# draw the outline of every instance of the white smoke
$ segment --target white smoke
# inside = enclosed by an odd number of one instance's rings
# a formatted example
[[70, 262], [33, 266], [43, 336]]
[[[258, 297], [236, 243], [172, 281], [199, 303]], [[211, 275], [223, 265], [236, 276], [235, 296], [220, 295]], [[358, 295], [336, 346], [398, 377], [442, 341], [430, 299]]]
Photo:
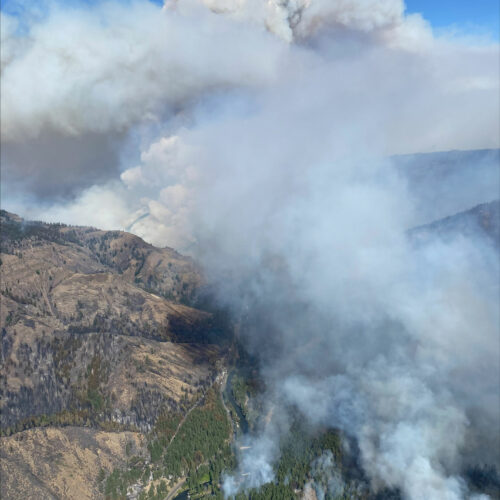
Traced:
[[[288, 42], [296, 40], [304, 41], [326, 30], [340, 31], [353, 30], [373, 36], [378, 40], [393, 46], [409, 48], [418, 50], [433, 41], [429, 26], [421, 16], [416, 14], [404, 16], [404, 4], [402, 0], [389, 0], [381, 2], [376, 0], [344, 0], [340, 2], [334, 2], [327, 0], [270, 0], [265, 2], [248, 0], [203, 0], [204, 4], [215, 12], [227, 15], [236, 20], [242, 20], [263, 26], [278, 37]], [[183, 5], [184, 1], [174, 5]]]
[[[163, 12], [149, 2], [133, 2], [126, 6], [107, 2], [95, 10], [55, 9], [44, 23], [32, 26], [28, 42], [24, 37], [17, 38], [10, 27], [14, 20], [2, 15], [2, 30], [7, 49], [2, 68], [2, 137], [13, 141], [39, 134], [42, 129], [49, 127], [67, 134], [77, 134], [87, 131], [123, 130], [135, 122], [159, 119], [163, 107], [194, 98], [208, 88], [262, 84], [274, 79], [277, 61], [283, 49], [279, 42], [243, 25], [229, 22], [224, 18], [198, 8], [181, 16], [173, 12]], [[15, 58], [11, 55], [16, 48], [18, 52]], [[258, 56], [265, 51], [265, 59]]]
[[[386, 159], [387, 154], [499, 146], [498, 46], [436, 38], [421, 16], [405, 16], [402, 1], [207, 1], [178, 0], [161, 9], [145, 3], [99, 5], [90, 10], [57, 8], [31, 27], [27, 37], [10, 28], [2, 31], [8, 51], [2, 53], [2, 114], [3, 166], [10, 184], [29, 186], [3, 198], [24, 215], [51, 220], [128, 229], [157, 244], [168, 244], [195, 254], [218, 289], [221, 300], [238, 315], [255, 319], [242, 329], [249, 347], [259, 355], [276, 416], [292, 403], [311, 424], [337, 426], [358, 439], [363, 466], [375, 487], [398, 486], [408, 499], [458, 499], [470, 496], [461, 474], [463, 465], [483, 455], [494, 462], [498, 457], [483, 448], [485, 442], [497, 443], [499, 358], [498, 257], [488, 245], [461, 238], [414, 247], [404, 232], [422, 218], [405, 182]], [[241, 455], [239, 472], [226, 478], [226, 493], [271, 481], [281, 426], [256, 436], [250, 453]], [[97, 155], [86, 163], [54, 165], [43, 152], [60, 143], [89, 144], [91, 137]], [[29, 179], [32, 175], [60, 187], [71, 172], [73, 200], [53, 203], [30, 197]], [[24, 150], [44, 144], [26, 165], [16, 145]], [[96, 165], [108, 176], [87, 182]], [[118, 144], [119, 160], [109, 155], [108, 143]], [[14, 20], [2, 17], [2, 29]]]
[[273, 426], [266, 429], [257, 437], [252, 439], [248, 439], [238, 442], [238, 448], [242, 448], [242, 450], [236, 450], [238, 458], [238, 472], [223, 477], [223, 488], [225, 496], [233, 496], [242, 490], [246, 489], [257, 488], [274, 480], [273, 460], [277, 459], [279, 455], [276, 437], [281, 432]]
[[311, 465], [311, 475], [314, 479], [306, 485], [305, 489], [314, 488], [317, 500], [325, 500], [327, 493], [330, 498], [349, 498], [350, 488], [346, 485], [341, 473], [339, 465], [336, 461], [331, 451], [327, 450], [319, 457], [314, 460]]

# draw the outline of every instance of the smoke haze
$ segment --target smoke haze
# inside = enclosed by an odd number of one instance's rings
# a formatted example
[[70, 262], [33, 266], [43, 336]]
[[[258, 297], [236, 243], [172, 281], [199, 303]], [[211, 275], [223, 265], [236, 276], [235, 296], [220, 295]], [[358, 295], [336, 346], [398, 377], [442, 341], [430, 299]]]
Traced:
[[[358, 440], [362, 465], [374, 488], [398, 487], [409, 500], [473, 499], [461, 474], [469, 462], [499, 463], [499, 249], [486, 239], [458, 236], [445, 239], [435, 236], [419, 245], [408, 236], [408, 229], [498, 197], [498, 150], [482, 153], [451, 177], [429, 174], [414, 180], [410, 168], [414, 153], [499, 147], [499, 47], [492, 41], [437, 37], [419, 15], [406, 16], [403, 1], [328, 0], [261, 1], [177, 0], [161, 8], [145, 2], [97, 4], [89, 10], [55, 5], [20, 29], [19, 20], [2, 13], [2, 193], [4, 207], [32, 218], [131, 230], [151, 242], [189, 252], [201, 262], [220, 299], [241, 323], [242, 340], [260, 359], [267, 390], [266, 399], [278, 417], [254, 436], [251, 451], [242, 457], [239, 471], [225, 479], [226, 494], [272, 481], [280, 434], [288, 429], [288, 409], [292, 406], [312, 425], [337, 427]], [[329, 456], [315, 467], [327, 472]], [[253, 472], [241, 483], [239, 473]]]

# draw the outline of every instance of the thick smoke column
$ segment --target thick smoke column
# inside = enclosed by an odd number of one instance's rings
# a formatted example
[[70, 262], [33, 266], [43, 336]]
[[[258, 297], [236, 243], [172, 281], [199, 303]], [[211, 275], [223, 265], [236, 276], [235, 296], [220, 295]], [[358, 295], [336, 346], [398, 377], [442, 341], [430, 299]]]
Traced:
[[[425, 218], [410, 185], [386, 156], [440, 149], [498, 147], [498, 46], [435, 38], [420, 16], [405, 16], [402, 1], [202, 1], [178, 0], [161, 9], [138, 2], [126, 7], [109, 4], [97, 7], [88, 15], [59, 8], [31, 28], [28, 40], [10, 29], [2, 56], [2, 135], [9, 183], [19, 182], [32, 168], [38, 175], [61, 170], [41, 155], [23, 171], [16, 144], [49, 146], [73, 140], [100, 145], [92, 162], [103, 166], [100, 179], [84, 179], [85, 165], [73, 166], [76, 185], [60, 187], [62, 195], [70, 191], [75, 198], [47, 207], [45, 214], [55, 220], [102, 225], [101, 210], [106, 206], [104, 226], [127, 228], [156, 243], [187, 249], [201, 261], [221, 300], [242, 322], [242, 334], [249, 349], [260, 357], [268, 390], [266, 396], [275, 417], [258, 435], [239, 472], [253, 472], [245, 484], [227, 477], [226, 492], [272, 480], [272, 465], [278, 457], [278, 438], [287, 428], [287, 409], [292, 405], [313, 425], [338, 427], [358, 440], [363, 466], [374, 487], [396, 486], [410, 499], [459, 499], [471, 496], [460, 473], [469, 462], [498, 462], [497, 447], [499, 353], [498, 253], [487, 240], [460, 237], [448, 239], [431, 238], [417, 246], [406, 231]], [[22, 206], [38, 208], [45, 198], [26, 187]], [[121, 160], [109, 154], [109, 143], [118, 144]], [[457, 205], [467, 197], [456, 191]], [[26, 78], [35, 67], [38, 77]], [[124, 159], [131, 150], [134, 161]]]
[[[280, 413], [291, 402], [314, 424], [339, 427], [359, 439], [363, 465], [375, 485], [400, 486], [408, 498], [465, 498], [467, 489], [460, 477], [462, 459], [494, 460], [498, 436], [493, 430], [498, 417], [498, 256], [488, 244], [460, 239], [429, 244], [415, 250], [405, 238], [405, 230], [411, 220], [405, 188], [382, 167], [374, 168], [366, 158], [352, 164], [341, 159], [303, 172], [287, 165], [288, 176], [276, 176], [276, 170], [262, 158], [242, 184], [226, 176], [224, 182], [242, 189], [227, 198], [221, 212], [202, 225], [214, 224], [217, 236], [202, 246], [206, 264], [220, 280], [217, 287], [237, 312], [251, 316], [246, 335], [250, 348], [264, 360], [266, 381]], [[481, 436], [497, 441], [493, 446], [485, 448]], [[261, 136], [255, 142], [266, 147], [265, 137]], [[240, 472], [248, 472], [248, 463], [243, 464]], [[262, 463], [263, 456], [248, 461]], [[216, 199], [205, 202], [213, 208]], [[267, 456], [271, 464], [276, 455]], [[214, 253], [206, 254], [212, 244]]]

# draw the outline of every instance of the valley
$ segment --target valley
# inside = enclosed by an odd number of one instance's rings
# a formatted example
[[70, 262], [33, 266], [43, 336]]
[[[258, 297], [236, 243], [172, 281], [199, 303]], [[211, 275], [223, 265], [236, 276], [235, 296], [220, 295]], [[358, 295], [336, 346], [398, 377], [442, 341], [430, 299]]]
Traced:
[[[1, 451], [0, 456], [2, 498], [73, 499], [123, 499], [222, 498], [223, 475], [236, 467], [238, 455], [247, 451], [234, 441], [257, 428], [259, 417], [259, 384], [257, 372], [234, 337], [231, 326], [223, 312], [202, 306], [210, 301], [203, 298], [203, 276], [192, 261], [169, 249], [156, 249], [130, 234], [26, 221], [2, 211], [1, 293], [2, 355]], [[307, 482], [303, 471], [289, 486], [283, 482], [290, 464], [300, 460], [305, 472], [313, 455], [301, 453], [281, 465], [279, 482], [251, 495], [256, 498], [295, 498]], [[337, 455], [339, 451], [338, 438], [334, 438]]]
[[[206, 294], [203, 276], [193, 261], [170, 249], [158, 249], [127, 233], [28, 221], [2, 211], [1, 293], [2, 379], [0, 471], [2, 499], [91, 499], [170, 500], [224, 498], [224, 483], [232, 472], [236, 486], [248, 481], [248, 488], [235, 494], [235, 499], [317, 499], [316, 490], [336, 491], [335, 499], [402, 499], [398, 488], [373, 489], [361, 466], [355, 441], [335, 428], [309, 426], [294, 407], [287, 408], [290, 430], [279, 440], [279, 454], [272, 471], [274, 479], [260, 488], [252, 487], [251, 473], [236, 467], [253, 448], [244, 441], [278, 418], [273, 407], [266, 409], [260, 397], [264, 388], [257, 361], [246, 352], [225, 312], [214, 308]], [[410, 240], [419, 245], [435, 234], [447, 239], [455, 233], [479, 232], [498, 246], [498, 201], [409, 231]], [[470, 476], [471, 486], [498, 499], [499, 483], [496, 469], [473, 469]]]

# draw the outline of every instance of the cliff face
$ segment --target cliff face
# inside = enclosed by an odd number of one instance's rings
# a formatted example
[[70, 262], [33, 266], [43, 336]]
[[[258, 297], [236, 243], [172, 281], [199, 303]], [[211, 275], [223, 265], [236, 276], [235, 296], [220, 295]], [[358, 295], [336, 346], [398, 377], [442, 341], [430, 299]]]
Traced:
[[4, 435], [45, 424], [123, 425], [148, 431], [162, 411], [182, 412], [190, 400], [211, 383], [215, 373], [215, 362], [221, 355], [221, 346], [211, 343], [222, 330], [212, 314], [188, 306], [203, 281], [200, 272], [191, 260], [170, 249], [156, 249], [135, 236], [121, 232], [106, 232], [88, 228], [30, 222], [3, 211], [1, 215], [2, 234], [1, 249], [1, 306], [0, 321], [2, 347], [1, 424]]

